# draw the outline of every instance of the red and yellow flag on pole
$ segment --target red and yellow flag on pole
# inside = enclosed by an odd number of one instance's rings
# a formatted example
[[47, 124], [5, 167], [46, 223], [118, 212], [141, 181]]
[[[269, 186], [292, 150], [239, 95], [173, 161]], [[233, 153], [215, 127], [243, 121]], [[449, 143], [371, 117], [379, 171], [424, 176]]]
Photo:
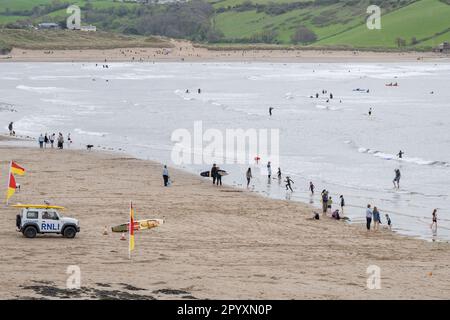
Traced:
[[131, 251], [133, 251], [135, 246], [134, 237], [134, 210], [132, 202], [130, 202], [130, 213], [129, 230], [129, 257], [131, 260]]
[[25, 173], [25, 169], [13, 161], [11, 161], [10, 170], [11, 173], [19, 175], [24, 175]]
[[6, 200], [7, 205], [8, 203], [8, 201], [12, 196], [15, 193], [16, 189], [16, 182], [13, 174], [11, 173], [10, 173], [8, 185], [7, 195]]

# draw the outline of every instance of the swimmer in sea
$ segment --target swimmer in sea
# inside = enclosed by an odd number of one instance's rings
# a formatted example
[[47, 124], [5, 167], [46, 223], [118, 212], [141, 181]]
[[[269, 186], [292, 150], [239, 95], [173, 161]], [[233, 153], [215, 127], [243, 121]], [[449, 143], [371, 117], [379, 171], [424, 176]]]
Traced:
[[399, 169], [395, 169], [395, 177], [393, 181], [394, 187], [395, 188], [399, 189], [399, 183], [401, 176], [400, 170]]
[[273, 107], [269, 107], [269, 115], [272, 116], [272, 111], [274, 108]]
[[372, 108], [370, 108], [368, 112], [368, 115], [371, 116], [372, 114]]

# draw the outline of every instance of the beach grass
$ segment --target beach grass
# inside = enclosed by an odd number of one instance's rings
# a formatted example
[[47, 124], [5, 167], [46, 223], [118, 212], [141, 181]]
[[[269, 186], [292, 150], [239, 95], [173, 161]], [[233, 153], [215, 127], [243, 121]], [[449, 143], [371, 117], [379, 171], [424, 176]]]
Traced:
[[70, 50], [83, 49], [111, 49], [118, 48], [147, 47], [151, 48], [158, 47], [171, 47], [170, 42], [165, 39], [158, 37], [128, 36], [114, 33], [100, 32], [88, 32], [65, 30], [44, 30], [0, 29], [0, 49], [16, 48], [42, 50], [62, 50], [66, 49]]

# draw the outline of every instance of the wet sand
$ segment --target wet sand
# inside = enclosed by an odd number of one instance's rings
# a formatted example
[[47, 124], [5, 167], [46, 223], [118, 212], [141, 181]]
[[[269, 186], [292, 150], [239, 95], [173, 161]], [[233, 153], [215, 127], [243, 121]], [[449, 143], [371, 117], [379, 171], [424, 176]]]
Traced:
[[[169, 171], [174, 182], [168, 189], [162, 186], [162, 164], [136, 159], [121, 154], [68, 150], [44, 150], [0, 145], [1, 184], [0, 192], [5, 195], [8, 164], [11, 158], [27, 169], [26, 176], [16, 178], [22, 189], [13, 196], [11, 203], [41, 203], [45, 200], [67, 207], [64, 215], [80, 219], [81, 232], [72, 240], [55, 235], [40, 236], [30, 240], [15, 231], [15, 217], [18, 209], [2, 207], [0, 218], [0, 254], [2, 258], [0, 266], [0, 298], [75, 299], [290, 299], [438, 299], [450, 297], [450, 244], [418, 240], [400, 236], [385, 230], [375, 233], [366, 231], [364, 227], [326, 218], [316, 221], [310, 219], [313, 209], [305, 204], [268, 199], [240, 189], [212, 186], [210, 180], [173, 169]], [[155, 229], [138, 232], [132, 260], [128, 260], [128, 241], [120, 241], [120, 233], [102, 234], [104, 227], [125, 223], [128, 219], [130, 199], [134, 202], [137, 218], [164, 218], [167, 223]], [[71, 264], [81, 268], [81, 290], [66, 290], [66, 269]], [[371, 264], [381, 267], [381, 289], [371, 290], [366, 287], [367, 277], [366, 270]]]

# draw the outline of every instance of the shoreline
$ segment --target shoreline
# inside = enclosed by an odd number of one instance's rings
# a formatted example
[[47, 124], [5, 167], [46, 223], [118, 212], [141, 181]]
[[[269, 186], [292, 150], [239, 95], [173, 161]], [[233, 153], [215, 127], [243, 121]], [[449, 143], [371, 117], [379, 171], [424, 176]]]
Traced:
[[[96, 292], [102, 288], [99, 282], [119, 290], [122, 282], [143, 289], [136, 292], [148, 294], [136, 298], [178, 299], [182, 296], [159, 294], [170, 287], [172, 292], [184, 292], [185, 298], [302, 299], [349, 299], [448, 298], [450, 291], [443, 285], [450, 280], [450, 272], [447, 266], [450, 259], [450, 244], [443, 242], [429, 242], [385, 231], [367, 233], [362, 226], [321, 217], [319, 221], [309, 220], [314, 209], [303, 203], [272, 199], [250, 192], [227, 186], [221, 188], [211, 187], [210, 181], [179, 169], [169, 168], [175, 184], [169, 188], [162, 187], [161, 164], [148, 160], [142, 160], [117, 152], [97, 150], [90, 152], [73, 149], [42, 151], [34, 147], [6, 146], [0, 142], [0, 155], [3, 172], [6, 162], [12, 157], [27, 169], [27, 175], [19, 178], [23, 188], [11, 202], [41, 202], [44, 198], [69, 208], [67, 215], [80, 219], [82, 231], [73, 241], [49, 236], [29, 241], [13, 230], [13, 219], [16, 213], [12, 208], [3, 209], [7, 213], [0, 220], [3, 256], [5, 263], [1, 278], [7, 285], [0, 289], [0, 298], [19, 298], [25, 295], [44, 296], [28, 282], [54, 281], [52, 287], [61, 289], [66, 277], [64, 264], [81, 264], [85, 274], [83, 298], [89, 298], [89, 292]], [[102, 235], [103, 226], [122, 223], [127, 216], [127, 205], [130, 198], [136, 203], [138, 218], [166, 218], [166, 224], [138, 235], [134, 260], [129, 262], [126, 255], [126, 243], [119, 241], [117, 234]], [[381, 265], [385, 287], [379, 291], [365, 288], [368, 265]], [[55, 277], [43, 271], [34, 269], [41, 264], [59, 271]], [[46, 252], [43, 241], [53, 249], [48, 256], [39, 254]], [[136, 270], [134, 274], [128, 273], [131, 263]], [[139, 277], [149, 271], [155, 276]], [[209, 201], [216, 198], [214, 207]], [[15, 248], [24, 248], [22, 252]]]
[[414, 61], [427, 62], [450, 62], [450, 55], [432, 52], [382, 52], [349, 50], [285, 49], [267, 49], [251, 48], [247, 49], [217, 48], [210, 49], [206, 47], [197, 46], [187, 41], [172, 41], [173, 47], [149, 48], [138, 47], [134, 48], [122, 48], [101, 50], [97, 49], [73, 50], [32, 50], [15, 48], [7, 55], [0, 56], [0, 62], [107, 62], [262, 62], [285, 63], [324, 63], [339, 62], [343, 63], [366, 62], [398, 62], [410, 62]]

